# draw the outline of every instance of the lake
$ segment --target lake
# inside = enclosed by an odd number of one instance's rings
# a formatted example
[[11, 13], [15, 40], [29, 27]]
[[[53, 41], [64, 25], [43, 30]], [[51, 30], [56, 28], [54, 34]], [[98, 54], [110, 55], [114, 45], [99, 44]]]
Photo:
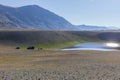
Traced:
[[119, 49], [120, 47], [120, 45], [117, 43], [108, 42], [108, 43], [92, 42], [89, 42], [85, 43], [81, 43], [73, 46], [73, 47], [61, 49], [64, 50], [93, 50], [106, 51], [114, 51]]

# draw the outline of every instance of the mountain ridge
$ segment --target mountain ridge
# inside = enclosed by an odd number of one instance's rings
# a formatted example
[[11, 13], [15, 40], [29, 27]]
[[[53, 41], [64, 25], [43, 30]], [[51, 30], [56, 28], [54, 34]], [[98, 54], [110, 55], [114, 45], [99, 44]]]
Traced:
[[119, 30], [119, 28], [115, 27], [110, 27], [100, 26], [88, 25], [78, 25], [76, 26], [80, 29], [78, 30], [85, 30], [89, 31], [96, 30]]
[[52, 12], [37, 5], [30, 5], [19, 7], [15, 7], [5, 6], [0, 4], [0, 29], [30, 29], [47, 30], [78, 30], [76, 31], [81, 30], [117, 30], [117, 29], [110, 27], [110, 28], [102, 26], [101, 27], [95, 26], [85, 25], [81, 25], [77, 26], [72, 24], [64, 18]]
[[[71, 28], [72, 29], [74, 29], [74, 26], [70, 23], [68, 21], [52, 12], [50, 12], [50, 11], [40, 7], [36, 5], [31, 5], [20, 7], [15, 8], [6, 6], [0, 5], [0, 13], [1, 17], [0, 22], [0, 24], [1, 22], [0, 27], [5, 28], [10, 28], [8, 27], [15, 28], [24, 28], [28, 29], [26, 28], [35, 29], [51, 29], [60, 30], [64, 29], [63, 30]], [[4, 13], [3, 15], [1, 14]]]

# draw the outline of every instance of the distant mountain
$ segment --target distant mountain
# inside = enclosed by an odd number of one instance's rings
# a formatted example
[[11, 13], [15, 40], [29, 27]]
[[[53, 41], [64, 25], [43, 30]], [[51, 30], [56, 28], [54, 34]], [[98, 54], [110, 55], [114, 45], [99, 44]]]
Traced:
[[40, 7], [36, 5], [32, 5], [15, 8], [1, 5], [0, 6], [0, 28], [3, 29], [15, 29], [19, 28], [30, 29], [37, 29], [52, 30], [72, 30], [76, 29], [75, 26], [74, 26], [66, 20], [63, 18], [55, 14], [54, 13]]
[[98, 30], [118, 30], [120, 28], [113, 27], [109, 27], [101, 26], [97, 26], [85, 25], [78, 25], [77, 28], [78, 26], [79, 30], [89, 31]]
[[118, 29], [116, 28], [109, 27], [95, 26], [81, 25], [79, 26], [73, 25], [62, 17], [61, 17], [50, 11], [40, 7], [36, 5], [30, 5], [21, 7], [17, 7], [17, 8], [1, 5], [0, 6], [0, 29], [32, 29], [49, 30], [78, 30], [76, 31], [83, 30], [109, 30], [113, 29], [111, 30]]

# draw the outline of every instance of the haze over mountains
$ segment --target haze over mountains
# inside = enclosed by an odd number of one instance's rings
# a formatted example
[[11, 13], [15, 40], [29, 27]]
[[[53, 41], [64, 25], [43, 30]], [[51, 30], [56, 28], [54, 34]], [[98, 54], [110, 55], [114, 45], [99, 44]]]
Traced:
[[113, 28], [103, 27], [89, 26], [83, 25], [77, 26], [73, 25], [62, 17], [61, 17], [50, 11], [42, 8], [36, 5], [30, 5], [21, 7], [13, 8], [15, 7], [10, 7], [2, 5], [0, 5], [0, 29], [33, 29], [48, 30], [106, 30], [115, 29]]

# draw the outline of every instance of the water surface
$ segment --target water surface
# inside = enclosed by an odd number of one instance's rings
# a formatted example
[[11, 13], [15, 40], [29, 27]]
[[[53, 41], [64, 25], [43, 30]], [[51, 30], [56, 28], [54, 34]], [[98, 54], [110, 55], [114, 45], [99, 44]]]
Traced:
[[118, 50], [118, 48], [117, 50], [118, 46], [114, 47], [106, 45], [106, 43], [94, 42], [89, 42], [85, 43], [82, 43], [75, 45], [74, 46], [70, 48], [65, 48], [61, 50], [93, 50], [106, 51], [114, 51]]

